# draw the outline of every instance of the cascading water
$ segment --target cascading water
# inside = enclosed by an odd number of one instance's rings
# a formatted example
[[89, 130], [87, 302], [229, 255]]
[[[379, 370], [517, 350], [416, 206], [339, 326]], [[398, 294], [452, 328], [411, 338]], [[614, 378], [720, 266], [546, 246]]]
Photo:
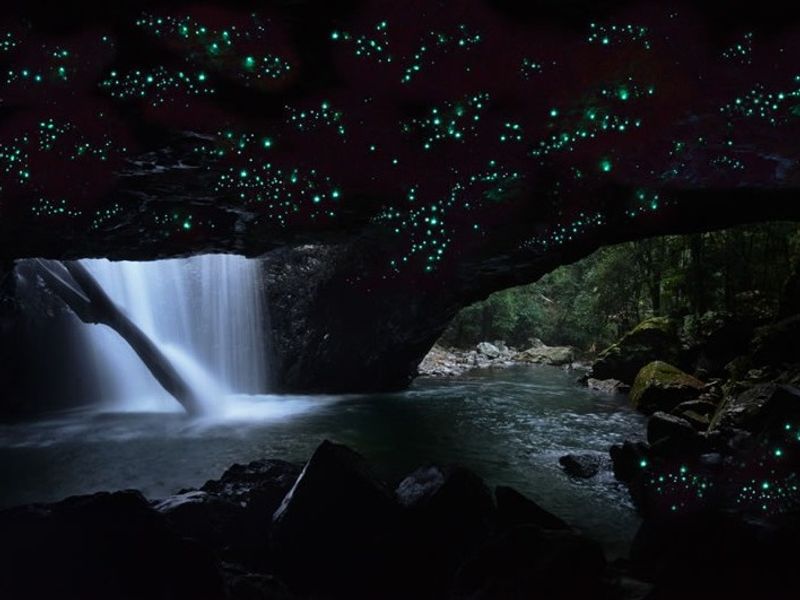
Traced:
[[[234, 255], [207, 255], [197, 257], [146, 262], [112, 262], [101, 258], [82, 261], [113, 301], [155, 342], [208, 408], [212, 409], [226, 397], [235, 394], [264, 394], [269, 388], [268, 350], [266, 342], [267, 319], [260, 282], [258, 262]], [[113, 409], [127, 411], [178, 410], [178, 404], [158, 383], [136, 354], [116, 332], [102, 324], [84, 327], [88, 342], [98, 366], [100, 390]]]

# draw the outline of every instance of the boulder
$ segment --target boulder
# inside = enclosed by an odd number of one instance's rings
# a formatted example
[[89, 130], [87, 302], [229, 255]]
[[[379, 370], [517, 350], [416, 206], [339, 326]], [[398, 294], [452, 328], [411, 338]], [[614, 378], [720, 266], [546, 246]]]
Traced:
[[697, 433], [691, 423], [687, 420], [677, 416], [662, 412], [656, 412], [649, 418], [647, 426], [647, 439], [651, 446], [665, 439], [680, 443], [684, 442], [689, 443], [696, 438]]
[[301, 472], [300, 466], [278, 460], [261, 460], [244, 465], [236, 464], [226, 470], [220, 479], [207, 481], [200, 490], [187, 491], [160, 501], [155, 504], [156, 509], [164, 515], [172, 527], [183, 535], [203, 542], [228, 561], [235, 561], [256, 568], [265, 568], [269, 563], [268, 540], [273, 514]]
[[734, 397], [727, 398], [722, 404], [712, 420], [710, 427], [712, 431], [731, 428], [744, 430], [753, 433], [757, 433], [767, 430], [773, 431], [781, 429], [786, 422], [796, 422], [800, 417], [800, 389], [793, 386], [769, 383], [756, 385]]
[[[496, 511], [493, 495], [482, 479], [467, 469], [456, 466], [443, 467], [429, 466], [417, 470], [405, 478], [398, 486], [395, 495], [403, 510], [403, 532], [398, 563], [402, 567], [400, 571], [414, 573], [415, 582], [425, 582], [430, 597], [443, 597], [458, 566], [473, 552], [489, 538], [495, 527]], [[408, 598], [417, 594], [409, 592]]]
[[679, 369], [667, 363], [660, 361], [655, 361], [643, 367], [637, 375], [630, 392], [630, 398], [633, 405], [640, 411], [649, 414], [659, 410], [664, 411], [670, 411], [683, 402], [697, 398], [703, 391], [704, 385], [701, 381], [685, 373]]
[[226, 596], [222, 576], [214, 557], [195, 542], [180, 538], [138, 492], [127, 491], [69, 498], [56, 504], [28, 506], [0, 512], [0, 562], [3, 566], [0, 578], [0, 595], [5, 598], [24, 599], [60, 598], [77, 600], [115, 598], [128, 600], [162, 598], [193, 600], [200, 598], [223, 600]]
[[294, 592], [304, 594], [323, 593], [336, 596], [368, 596], [377, 592], [386, 576], [385, 569], [392, 564], [393, 528], [398, 522], [397, 510], [390, 491], [372, 473], [363, 458], [351, 449], [325, 440], [315, 451], [292, 488], [286, 495], [273, 517], [272, 532], [273, 549], [278, 573]]
[[569, 454], [559, 458], [559, 463], [568, 475], [579, 478], [590, 478], [596, 476], [602, 465], [603, 461], [601, 456], [596, 454]]
[[614, 474], [617, 479], [623, 482], [628, 483], [637, 477], [649, 464], [650, 447], [647, 443], [639, 442], [626, 441], [621, 444], [613, 445], [610, 450]]
[[644, 321], [613, 345], [603, 351], [593, 365], [589, 377], [598, 380], [616, 379], [628, 384], [633, 382], [638, 372], [646, 365], [657, 360], [677, 363], [679, 352], [679, 342], [674, 321], [664, 317], [654, 317]]
[[512, 488], [505, 486], [497, 486], [495, 490], [495, 496], [497, 503], [497, 516], [498, 526], [510, 528], [522, 525], [533, 525], [545, 529], [569, 529], [569, 525], [558, 517], [547, 511], [534, 502]]
[[477, 345], [477, 349], [478, 353], [482, 355], [491, 360], [501, 357], [501, 352], [499, 348], [493, 344], [486, 342], [482, 342]]
[[606, 565], [604, 555], [599, 545], [572, 531], [566, 530], [546, 530], [533, 526], [520, 526], [499, 535], [489, 541], [458, 569], [450, 597], [456, 599], [484, 600], [499, 599], [546, 598], [550, 600], [585, 598], [599, 598], [602, 594], [602, 577]]
[[513, 356], [513, 359], [518, 362], [559, 366], [572, 363], [575, 358], [574, 349], [570, 347], [546, 346], [543, 345], [530, 348]]
[[611, 379], [601, 380], [587, 377], [586, 384], [589, 389], [605, 393], [626, 393], [630, 390], [630, 386], [616, 379]]

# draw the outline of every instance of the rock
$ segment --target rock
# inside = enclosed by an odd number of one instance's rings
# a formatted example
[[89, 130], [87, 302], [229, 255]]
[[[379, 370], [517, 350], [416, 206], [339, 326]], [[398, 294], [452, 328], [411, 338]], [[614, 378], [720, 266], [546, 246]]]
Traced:
[[592, 378], [588, 378], [585, 383], [589, 389], [605, 393], [626, 393], [630, 390], [630, 386], [616, 379], [611, 379], [601, 380]]
[[769, 383], [756, 385], [735, 397], [730, 397], [722, 404], [712, 420], [710, 430], [734, 428], [756, 433], [766, 430], [774, 431], [780, 429], [787, 422], [797, 420], [800, 416], [800, 390], [792, 386]]
[[631, 481], [641, 473], [642, 469], [648, 466], [649, 460], [650, 449], [649, 445], [643, 442], [636, 442], [626, 441], [622, 444], [613, 445], [610, 450], [614, 474], [617, 479], [626, 483]]
[[679, 350], [679, 343], [674, 322], [664, 317], [654, 317], [644, 321], [615, 344], [603, 351], [593, 365], [589, 377], [595, 379], [616, 379], [628, 384], [633, 382], [638, 372], [646, 365], [657, 360], [677, 363]]
[[599, 471], [602, 464], [602, 460], [601, 456], [594, 454], [581, 454], [577, 455], [569, 454], [559, 458], [559, 463], [568, 475], [580, 478], [590, 478], [595, 476]]
[[691, 423], [685, 419], [677, 416], [662, 412], [656, 412], [649, 418], [647, 426], [647, 440], [652, 445], [662, 440], [667, 439], [674, 440], [679, 443], [682, 442], [690, 442], [698, 435]]
[[498, 524], [502, 527], [509, 528], [524, 525], [533, 525], [545, 529], [569, 529], [569, 525], [558, 517], [547, 511], [534, 502], [510, 487], [498, 485], [495, 489], [495, 496], [497, 503], [497, 516]]
[[80, 600], [99, 598], [143, 599], [164, 598], [192, 600], [226, 598], [222, 577], [213, 556], [196, 543], [178, 536], [138, 492], [127, 491], [69, 498], [56, 504], [29, 506], [0, 512], [0, 558], [3, 574], [0, 578], [0, 590], [4, 598], [24, 599], [61, 598]]
[[495, 345], [488, 342], [482, 342], [477, 345], [477, 349], [478, 353], [483, 355], [487, 358], [491, 360], [495, 359], [500, 357], [501, 353], [500, 349]]
[[671, 414], [681, 417], [689, 422], [698, 431], [707, 431], [713, 415], [716, 411], [717, 405], [713, 402], [706, 400], [701, 396], [698, 400], [694, 400], [681, 403], [672, 410]]
[[749, 598], [753, 597], [787, 600], [796, 596], [797, 563], [792, 549], [800, 532], [800, 521], [795, 514], [780, 515], [769, 520], [753, 519], [736, 512], [704, 511], [666, 518], [645, 519], [636, 535], [631, 548], [631, 558], [635, 572], [655, 583], [654, 598]]
[[425, 581], [430, 597], [443, 597], [458, 566], [474, 551], [489, 538], [495, 527], [496, 509], [491, 491], [479, 476], [459, 466], [441, 467], [434, 466], [417, 469], [400, 483], [395, 494], [399, 502], [404, 508], [403, 533], [401, 547], [403, 571], [414, 573], [416, 581]]
[[649, 414], [658, 410], [670, 411], [683, 402], [697, 398], [703, 390], [704, 384], [700, 381], [667, 363], [659, 361], [655, 361], [643, 367], [637, 376], [631, 389], [630, 396], [631, 401], [636, 408], [642, 412]]
[[570, 347], [561, 347], [553, 346], [553, 347], [541, 345], [542, 346], [533, 347], [514, 355], [513, 359], [518, 362], [523, 362], [559, 366], [569, 364], [574, 361], [574, 349]]
[[251, 461], [248, 465], [235, 464], [225, 471], [219, 480], [210, 480], [203, 485], [201, 490], [215, 495], [228, 501], [272, 515], [279, 506], [281, 501], [300, 475], [302, 469], [297, 465], [280, 460]]
[[368, 595], [379, 588], [387, 567], [392, 564], [393, 527], [398, 521], [397, 510], [390, 492], [372, 473], [362, 457], [348, 447], [324, 441], [316, 450], [273, 517], [272, 537], [278, 573], [294, 592], [358, 596]]
[[458, 569], [450, 598], [467, 598], [471, 600], [545, 598], [549, 600], [601, 597], [601, 580], [605, 567], [605, 559], [599, 545], [574, 532], [565, 530], [544, 530], [534, 526], [520, 526], [493, 538]]
[[155, 504], [156, 509], [163, 514], [174, 529], [183, 535], [203, 542], [229, 561], [235, 561], [256, 568], [264, 568], [269, 564], [268, 541], [273, 514], [300, 474], [300, 467], [280, 460], [262, 460], [243, 465], [236, 464], [226, 470], [220, 479], [206, 482], [200, 490], [190, 491], [165, 499]]
[[680, 403], [671, 412], [674, 414], [679, 416], [683, 413], [691, 411], [697, 414], [706, 416], [713, 415], [717, 409], [717, 404], [716, 404], [707, 400], [700, 399], [696, 400], [692, 400]]

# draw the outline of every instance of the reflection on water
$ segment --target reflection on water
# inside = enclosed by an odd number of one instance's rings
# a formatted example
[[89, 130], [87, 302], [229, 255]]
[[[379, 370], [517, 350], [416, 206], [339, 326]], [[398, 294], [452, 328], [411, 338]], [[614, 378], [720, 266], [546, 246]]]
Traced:
[[573, 481], [562, 473], [557, 459], [567, 452], [606, 451], [611, 444], [642, 435], [643, 419], [625, 406], [624, 398], [599, 395], [574, 385], [575, 375], [549, 367], [520, 368], [445, 380], [418, 380], [407, 392], [351, 396], [231, 396], [220, 401], [216, 414], [191, 421], [177, 413], [120, 413], [74, 412], [31, 423], [0, 426], [0, 507], [35, 501], [52, 501], [70, 495], [102, 490], [137, 488], [150, 497], [161, 497], [219, 476], [232, 463], [272, 457], [301, 462], [326, 438], [352, 446], [372, 461], [386, 479], [393, 483], [415, 467], [431, 462], [465, 464], [491, 483], [513, 486], [586, 533], [604, 541], [612, 554], [623, 550], [638, 524], [624, 489], [606, 472], [591, 480]]

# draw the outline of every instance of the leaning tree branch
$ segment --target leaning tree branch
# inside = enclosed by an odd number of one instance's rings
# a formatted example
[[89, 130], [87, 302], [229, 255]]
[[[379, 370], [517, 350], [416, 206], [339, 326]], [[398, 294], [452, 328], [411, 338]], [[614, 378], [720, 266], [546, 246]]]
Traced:
[[160, 384], [183, 406], [187, 413], [193, 415], [201, 412], [201, 406], [197, 395], [157, 346], [113, 301], [84, 266], [78, 262], [65, 262], [36, 259], [37, 271], [48, 286], [84, 323], [103, 324], [115, 330], [131, 347]]

